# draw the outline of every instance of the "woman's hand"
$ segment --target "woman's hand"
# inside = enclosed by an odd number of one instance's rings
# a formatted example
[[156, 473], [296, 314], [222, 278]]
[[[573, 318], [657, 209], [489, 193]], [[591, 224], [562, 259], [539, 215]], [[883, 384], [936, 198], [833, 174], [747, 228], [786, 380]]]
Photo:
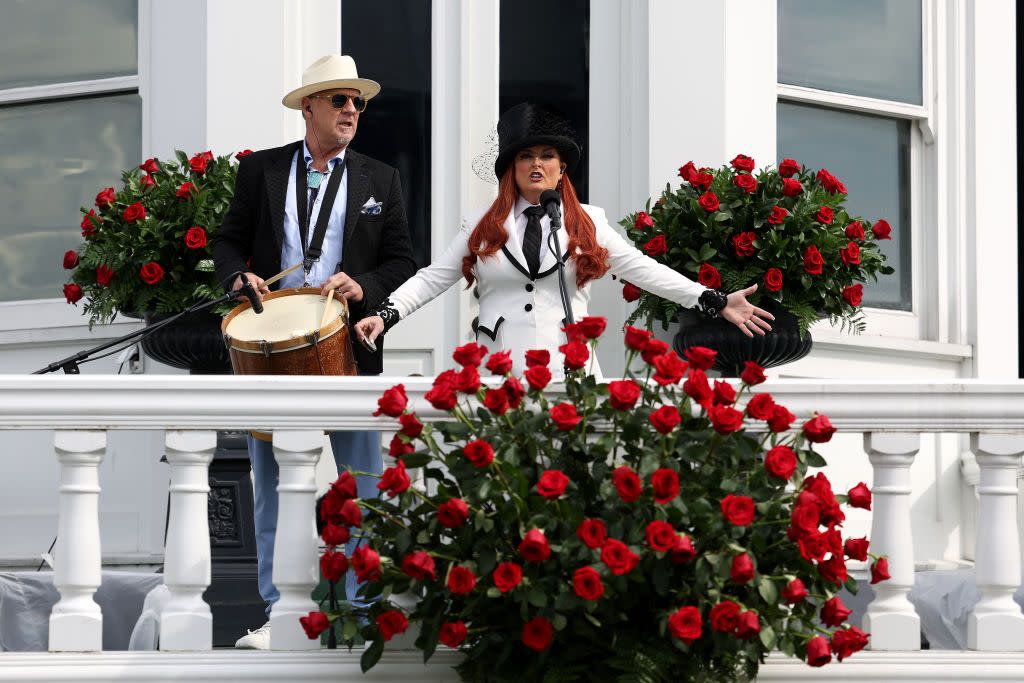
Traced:
[[373, 343], [376, 339], [384, 330], [384, 320], [379, 316], [374, 315], [363, 319], [356, 323], [355, 328], [357, 339], [363, 344], [365, 340]]
[[721, 310], [720, 316], [739, 327], [747, 337], [753, 337], [753, 332], [763, 336], [766, 331], [771, 331], [771, 327], [766, 320], [774, 320], [774, 316], [768, 312], [751, 304], [746, 297], [757, 290], [756, 284], [745, 289], [734, 292], [727, 296], [727, 306]]

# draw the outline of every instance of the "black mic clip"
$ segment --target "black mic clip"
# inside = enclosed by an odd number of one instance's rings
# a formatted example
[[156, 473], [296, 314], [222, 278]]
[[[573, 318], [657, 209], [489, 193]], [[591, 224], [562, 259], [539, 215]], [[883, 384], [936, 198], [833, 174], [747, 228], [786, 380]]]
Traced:
[[249, 302], [252, 309], [255, 314], [261, 314], [264, 309], [263, 304], [258, 294], [244, 273], [240, 275], [242, 282], [242, 286], [238, 289], [233, 291], [234, 299], [246, 298]]
[[561, 207], [561, 197], [557, 191], [549, 189], [541, 193], [539, 201], [546, 212], [551, 222], [551, 228], [554, 230], [562, 227], [560, 207]]

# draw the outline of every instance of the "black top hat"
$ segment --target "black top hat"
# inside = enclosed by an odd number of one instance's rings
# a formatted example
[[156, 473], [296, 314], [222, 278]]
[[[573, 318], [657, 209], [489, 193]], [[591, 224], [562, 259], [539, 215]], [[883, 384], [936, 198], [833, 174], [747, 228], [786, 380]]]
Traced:
[[509, 109], [500, 117], [497, 127], [499, 152], [495, 162], [495, 173], [500, 181], [517, 152], [524, 148], [541, 144], [547, 144], [556, 148], [562, 160], [567, 166], [567, 172], [572, 171], [580, 159], [581, 152], [575, 133], [567, 121], [556, 114], [531, 103], [522, 103]]

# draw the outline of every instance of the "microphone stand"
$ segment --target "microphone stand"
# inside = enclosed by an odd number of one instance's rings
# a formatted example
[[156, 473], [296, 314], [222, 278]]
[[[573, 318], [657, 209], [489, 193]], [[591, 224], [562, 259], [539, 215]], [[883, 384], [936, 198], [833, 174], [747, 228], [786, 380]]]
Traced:
[[36, 370], [31, 374], [45, 374], [61, 370], [66, 374], [80, 374], [79, 364], [88, 361], [92, 355], [123, 343], [148, 336], [157, 330], [174, 323], [184, 316], [211, 308], [218, 305], [246, 297], [244, 287], [229, 292], [215, 300], [200, 302], [177, 314], [158, 323], [150, 325], [115, 339], [77, 353]]
[[558, 230], [562, 228], [561, 221], [561, 211], [557, 208], [549, 214], [551, 225], [551, 229], [549, 233], [548, 244], [549, 251], [554, 255], [558, 269], [559, 287], [566, 324], [574, 324], [575, 322], [567, 290], [565, 279], [565, 262], [560, 249], [557, 234]]

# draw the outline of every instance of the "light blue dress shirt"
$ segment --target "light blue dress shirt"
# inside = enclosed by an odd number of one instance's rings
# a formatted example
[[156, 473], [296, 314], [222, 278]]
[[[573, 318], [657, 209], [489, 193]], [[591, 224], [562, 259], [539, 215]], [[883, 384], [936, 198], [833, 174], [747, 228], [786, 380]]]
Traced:
[[[321, 258], [313, 264], [308, 281], [312, 287], [318, 287], [338, 270], [342, 259], [345, 215], [346, 215], [348, 174], [344, 173], [331, 212], [323, 242]], [[295, 164], [299, 152], [297, 151], [291, 162], [286, 198], [281, 266], [282, 270], [302, 261], [308, 245], [302, 245], [295, 195]], [[307, 239], [311, 239], [320, 213], [327, 184], [336, 168], [340, 172], [339, 162], [344, 161], [345, 149], [340, 154], [328, 161], [328, 172], [323, 179], [312, 209]], [[300, 268], [283, 277], [280, 283], [281, 289], [303, 286], [304, 270]], [[312, 169], [312, 156], [304, 140], [302, 152], [307, 170]]]

